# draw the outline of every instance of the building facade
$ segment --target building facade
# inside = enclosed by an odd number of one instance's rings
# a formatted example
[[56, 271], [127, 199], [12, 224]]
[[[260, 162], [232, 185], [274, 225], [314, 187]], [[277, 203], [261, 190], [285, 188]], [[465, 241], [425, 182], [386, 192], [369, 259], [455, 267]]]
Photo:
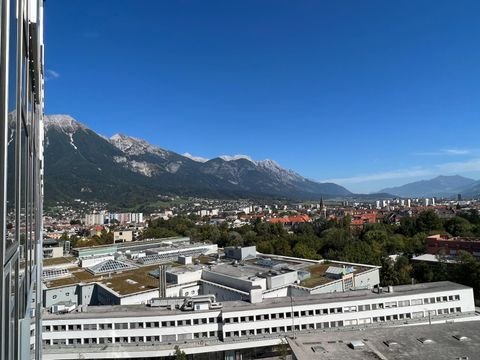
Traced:
[[455, 257], [460, 250], [468, 252], [477, 257], [480, 257], [480, 239], [478, 238], [449, 237], [445, 235], [438, 234], [427, 237], [426, 241], [427, 249], [427, 253], [434, 255], [442, 254], [446, 256], [451, 256]]
[[239, 359], [244, 350], [278, 345], [285, 336], [351, 329], [464, 321], [476, 316], [472, 288], [448, 282], [401, 286], [380, 293], [364, 290], [341, 294], [336, 293], [297, 298], [286, 297], [266, 300], [255, 304], [244, 301], [234, 301], [212, 304], [208, 307], [199, 306], [199, 310], [183, 311], [179, 308], [162, 308], [137, 305], [131, 306], [105, 306], [87, 307], [78, 312], [45, 315], [43, 327], [44, 359], [68, 359], [78, 358], [80, 353], [84, 358], [161, 358], [173, 355], [174, 346], [178, 345], [188, 354], [209, 354], [206, 358], [225, 359]]
[[41, 333], [40, 318], [41, 308], [40, 297], [35, 297], [35, 290], [39, 288], [41, 283], [42, 238], [43, 158], [43, 102], [44, 94], [43, 2], [38, 0], [1, 0], [0, 5], [1, 12], [0, 29], [0, 109], [0, 262], [0, 359], [7, 359], [41, 358]]

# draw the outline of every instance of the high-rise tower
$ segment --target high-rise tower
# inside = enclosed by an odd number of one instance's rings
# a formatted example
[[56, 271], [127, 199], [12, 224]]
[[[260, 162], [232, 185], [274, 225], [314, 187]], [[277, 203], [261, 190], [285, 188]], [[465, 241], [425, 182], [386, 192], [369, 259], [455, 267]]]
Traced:
[[0, 358], [8, 360], [12, 359], [41, 358], [41, 307], [42, 235], [43, 177], [43, 103], [44, 93], [43, 0], [0, 0], [0, 89], [0, 263]]

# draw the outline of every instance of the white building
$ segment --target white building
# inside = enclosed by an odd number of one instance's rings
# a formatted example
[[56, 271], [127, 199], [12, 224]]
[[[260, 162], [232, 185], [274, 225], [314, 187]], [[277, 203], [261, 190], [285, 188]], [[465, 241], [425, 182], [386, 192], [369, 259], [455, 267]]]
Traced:
[[144, 358], [169, 356], [173, 354], [174, 346], [178, 345], [188, 354], [206, 354], [213, 359], [224, 359], [239, 355], [246, 349], [279, 345], [285, 336], [343, 329], [359, 329], [367, 327], [410, 325], [426, 323], [443, 323], [471, 319], [475, 313], [475, 309], [472, 288], [449, 282], [399, 286], [380, 293], [369, 290], [362, 290], [339, 294], [335, 293], [308, 296], [299, 298], [289, 297], [266, 299], [259, 303], [251, 303], [244, 301], [230, 301], [222, 303], [210, 303], [205, 306], [199, 306], [200, 311], [183, 311], [179, 308], [168, 309], [141, 305], [127, 306], [105, 306], [87, 307], [84, 311], [58, 315], [45, 313], [43, 320], [44, 359], [72, 359], [81, 357], [102, 359], [113, 358]]
[[117, 230], [119, 231], [114, 231], [114, 243], [116, 243], [131, 242], [133, 239], [133, 231], [131, 230]]

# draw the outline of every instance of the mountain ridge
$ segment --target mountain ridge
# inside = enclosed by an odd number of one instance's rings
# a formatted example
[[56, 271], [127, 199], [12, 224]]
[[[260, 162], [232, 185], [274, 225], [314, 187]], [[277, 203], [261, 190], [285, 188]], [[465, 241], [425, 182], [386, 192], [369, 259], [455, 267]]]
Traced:
[[421, 180], [394, 187], [385, 188], [379, 191], [402, 197], [430, 197], [432, 196], [447, 197], [453, 196], [468, 188], [476, 182], [476, 180], [458, 175], [447, 176], [443, 175], [438, 176], [427, 180]]
[[153, 145], [142, 139], [122, 134], [116, 134], [108, 138], [97, 133], [68, 115], [45, 115], [45, 127], [46, 199], [56, 200], [81, 198], [127, 204], [137, 201], [148, 200], [160, 193], [173, 193], [179, 195], [190, 195], [224, 197], [276, 197], [296, 199], [313, 199], [349, 196], [353, 194], [343, 187], [332, 183], [321, 183], [309, 180], [292, 170], [286, 169], [273, 160], [254, 160], [248, 156], [221, 156], [201, 162], [175, 152]]

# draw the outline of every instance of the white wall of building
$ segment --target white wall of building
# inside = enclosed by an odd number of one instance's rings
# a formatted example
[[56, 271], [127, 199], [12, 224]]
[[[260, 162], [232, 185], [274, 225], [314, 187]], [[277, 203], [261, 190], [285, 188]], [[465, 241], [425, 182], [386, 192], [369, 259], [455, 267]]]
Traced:
[[[291, 333], [292, 325], [297, 333], [355, 326], [379, 326], [394, 326], [432, 322], [461, 321], [462, 317], [471, 316], [475, 311], [472, 288], [447, 286], [424, 289], [420, 286], [412, 291], [364, 296], [338, 297], [313, 297], [307, 301], [285, 299], [266, 304], [224, 305], [223, 309], [197, 312], [193, 311], [183, 312], [176, 310], [136, 310], [134, 317], [126, 308], [124, 313], [117, 307], [114, 314], [108, 309], [90, 314], [74, 313], [62, 316], [45, 315], [43, 322], [44, 329], [43, 338], [46, 344], [78, 343], [72, 347], [72, 352], [84, 354], [91, 350], [90, 345], [80, 346], [94, 339], [97, 344], [103, 341], [114, 343], [119, 339], [138, 344], [172, 343], [172, 350], [175, 342], [212, 338], [216, 340], [213, 344], [212, 352], [219, 343], [227, 345], [241, 343], [243, 338], [247, 341], [267, 335], [278, 337]], [[54, 353], [49, 353], [50, 358], [54, 358]], [[143, 356], [140, 350], [136, 356]], [[65, 353], [58, 353], [59, 358]], [[210, 346], [208, 342], [203, 347]]]

